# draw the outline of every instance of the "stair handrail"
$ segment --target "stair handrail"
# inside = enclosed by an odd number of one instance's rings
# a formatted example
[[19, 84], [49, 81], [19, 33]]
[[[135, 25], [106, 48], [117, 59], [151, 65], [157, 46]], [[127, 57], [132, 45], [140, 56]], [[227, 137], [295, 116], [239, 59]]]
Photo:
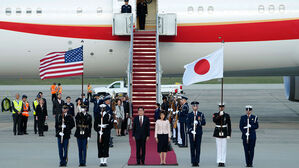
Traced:
[[156, 78], [156, 101], [159, 103], [161, 103], [161, 72], [160, 63], [159, 46], [159, 28], [160, 24], [159, 26], [160, 20], [159, 20], [160, 18], [158, 12], [156, 15], [156, 75], [157, 73]]
[[132, 106], [132, 77], [133, 61], [133, 46], [134, 34], [134, 30], [133, 26], [134, 22], [133, 18], [133, 14], [131, 14], [130, 19], [130, 41], [129, 56], [129, 60], [127, 73], [128, 77], [128, 91], [129, 101], [130, 99], [129, 104], [130, 114], [134, 114], [131, 112], [133, 111]]

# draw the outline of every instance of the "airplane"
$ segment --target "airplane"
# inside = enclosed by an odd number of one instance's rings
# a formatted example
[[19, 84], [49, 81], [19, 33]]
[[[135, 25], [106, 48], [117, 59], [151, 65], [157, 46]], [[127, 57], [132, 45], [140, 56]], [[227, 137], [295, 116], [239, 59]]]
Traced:
[[[299, 93], [294, 92], [298, 88], [299, 77], [299, 0], [293, 0], [212, 0], [147, 0], [149, 10], [146, 29], [150, 30], [155, 26], [157, 14], [170, 13], [176, 14], [177, 20], [177, 34], [173, 36], [160, 36], [160, 62], [163, 72], [163, 76], [181, 76], [184, 71], [184, 65], [209, 54], [224, 45], [224, 76], [285, 76], [286, 91], [289, 92], [289, 100], [299, 100]], [[51, 52], [69, 50], [84, 45], [84, 75], [88, 77], [122, 77], [126, 76], [130, 43], [130, 36], [113, 35], [113, 15], [119, 13], [123, 0], [38, 0], [2, 0], [0, 6], [0, 49], [1, 53], [0, 70], [0, 77], [19, 78], [37, 78], [39, 74], [39, 60]], [[138, 28], [136, 21], [136, 6], [137, 0], [130, 0], [129, 4], [132, 6], [135, 27]]]

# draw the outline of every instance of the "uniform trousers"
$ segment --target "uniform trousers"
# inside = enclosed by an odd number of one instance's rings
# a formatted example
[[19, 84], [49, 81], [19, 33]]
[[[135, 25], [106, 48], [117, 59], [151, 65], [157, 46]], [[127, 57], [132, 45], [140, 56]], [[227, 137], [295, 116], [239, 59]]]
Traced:
[[177, 138], [178, 144], [182, 144], [181, 131], [180, 133], [181, 126], [180, 128], [180, 124], [178, 121], [177, 126]]
[[79, 163], [80, 165], [84, 165], [86, 164], [87, 148], [87, 138], [77, 138], [78, 149], [79, 157]]
[[61, 138], [60, 136], [58, 137], [57, 138], [58, 147], [60, 160], [60, 165], [66, 165], [68, 160], [68, 149], [69, 139], [65, 138], [63, 138], [63, 142], [61, 144]]
[[226, 159], [227, 143], [227, 138], [216, 138], [216, 142], [217, 154], [217, 163], [226, 163]]

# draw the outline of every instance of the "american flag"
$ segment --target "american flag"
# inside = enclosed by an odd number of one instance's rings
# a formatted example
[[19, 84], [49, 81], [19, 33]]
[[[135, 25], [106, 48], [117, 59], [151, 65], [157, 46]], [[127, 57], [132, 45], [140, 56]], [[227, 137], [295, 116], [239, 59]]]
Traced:
[[40, 77], [42, 80], [47, 79], [65, 77], [81, 75], [83, 74], [83, 46], [78, 48], [71, 50], [63, 52], [54, 52], [47, 54], [44, 58], [40, 60], [40, 69], [39, 67], [40, 73]]

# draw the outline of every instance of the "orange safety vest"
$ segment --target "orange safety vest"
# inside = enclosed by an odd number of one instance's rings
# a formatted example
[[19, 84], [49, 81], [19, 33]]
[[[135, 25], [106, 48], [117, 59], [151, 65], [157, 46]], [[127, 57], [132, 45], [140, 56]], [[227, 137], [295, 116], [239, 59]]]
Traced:
[[23, 102], [23, 110], [22, 115], [26, 117], [29, 117], [29, 110], [28, 112], [29, 108], [29, 104], [28, 101], [25, 105]]
[[56, 92], [56, 85], [52, 85], [51, 88], [51, 94], [56, 94], [57, 90]]
[[60, 85], [58, 88], [58, 93], [62, 94], [62, 87]]
[[92, 92], [90, 84], [87, 88], [89, 93], [93, 93]]

